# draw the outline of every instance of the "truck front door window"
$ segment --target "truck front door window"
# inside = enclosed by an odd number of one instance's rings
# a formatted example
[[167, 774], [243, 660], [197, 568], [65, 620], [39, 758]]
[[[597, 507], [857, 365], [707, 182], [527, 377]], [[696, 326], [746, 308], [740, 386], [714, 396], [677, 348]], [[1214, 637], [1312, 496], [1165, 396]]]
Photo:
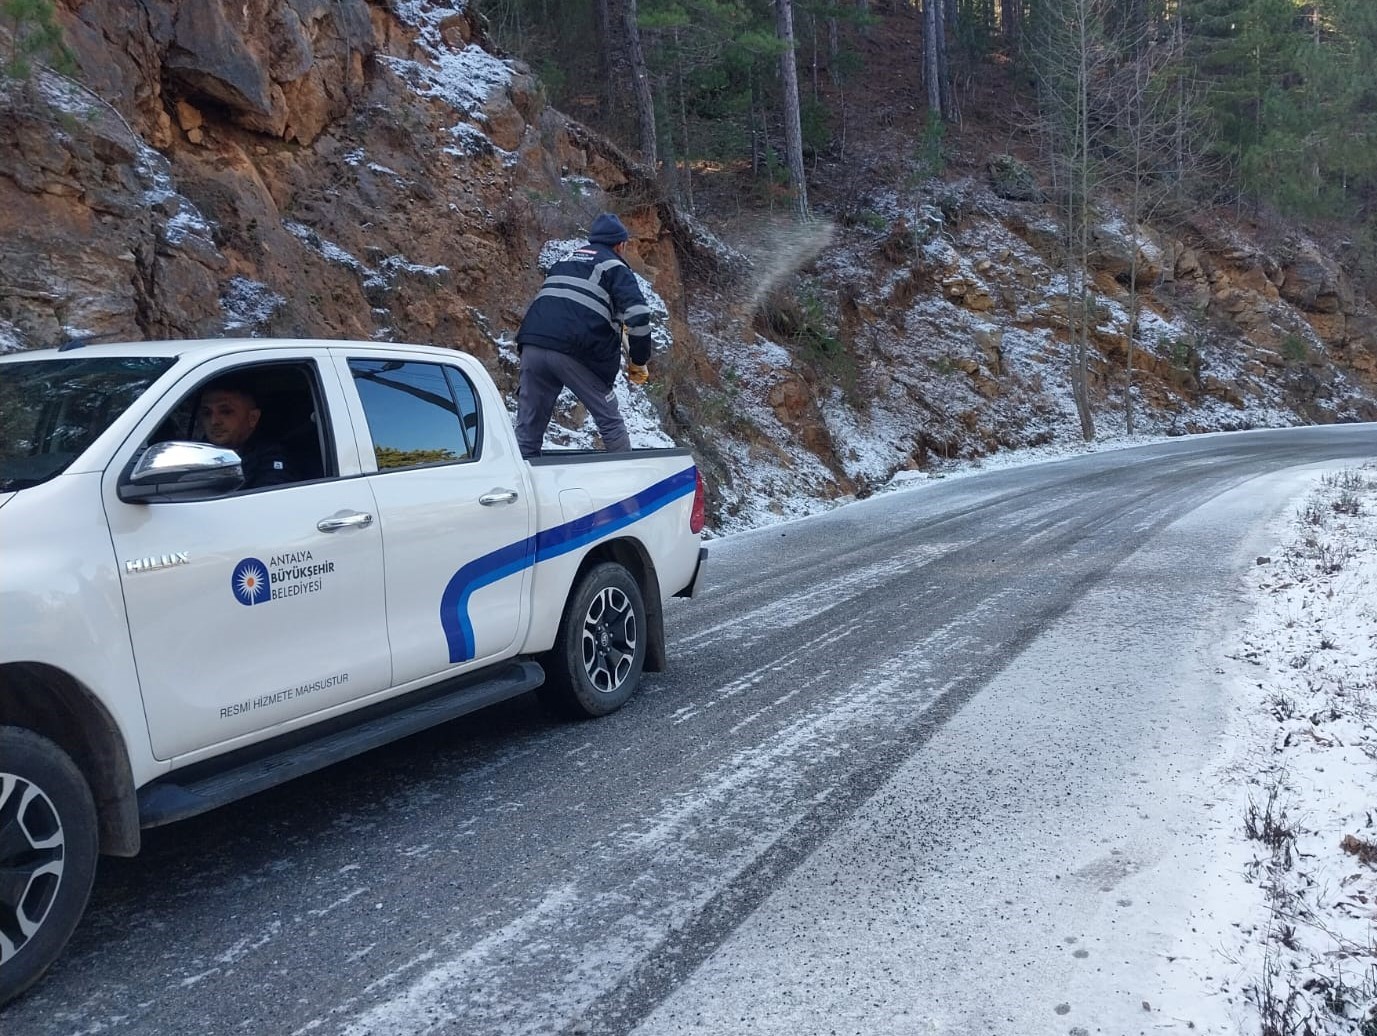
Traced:
[[[244, 462], [245, 491], [329, 477], [335, 475], [334, 452], [328, 435], [320, 434], [329, 427], [314, 363], [280, 362], [241, 367], [219, 372], [184, 396], [161, 422], [146, 444], [179, 440], [206, 442], [234, 449]], [[226, 427], [214, 425], [217, 407], [256, 414], [249, 427], [240, 429], [243, 434], [226, 435]]]

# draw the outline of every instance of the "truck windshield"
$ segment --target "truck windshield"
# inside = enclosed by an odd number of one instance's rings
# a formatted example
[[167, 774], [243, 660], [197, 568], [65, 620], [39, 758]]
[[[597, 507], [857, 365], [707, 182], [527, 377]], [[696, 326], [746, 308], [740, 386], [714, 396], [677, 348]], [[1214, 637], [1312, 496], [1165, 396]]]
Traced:
[[36, 486], [61, 473], [84, 450], [175, 361], [170, 357], [108, 357], [43, 360], [0, 364], [0, 493]]

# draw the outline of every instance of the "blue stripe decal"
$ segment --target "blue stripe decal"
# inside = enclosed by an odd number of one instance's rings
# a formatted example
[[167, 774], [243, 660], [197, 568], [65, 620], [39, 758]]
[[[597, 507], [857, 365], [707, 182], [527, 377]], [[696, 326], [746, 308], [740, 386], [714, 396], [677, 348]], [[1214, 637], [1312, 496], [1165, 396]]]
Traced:
[[464, 565], [451, 577], [442, 595], [439, 618], [447, 641], [451, 665], [471, 660], [475, 656], [474, 636], [469, 613], [469, 599], [475, 591], [542, 561], [554, 558], [605, 537], [642, 519], [696, 490], [696, 467], [691, 466], [635, 495], [584, 516], [508, 545]]

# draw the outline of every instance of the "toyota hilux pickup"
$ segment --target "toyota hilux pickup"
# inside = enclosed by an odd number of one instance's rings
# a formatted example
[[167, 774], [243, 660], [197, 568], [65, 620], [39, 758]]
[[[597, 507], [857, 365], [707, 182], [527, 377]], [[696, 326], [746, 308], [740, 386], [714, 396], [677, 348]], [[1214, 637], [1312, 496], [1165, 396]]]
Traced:
[[[571, 716], [603, 716], [628, 700], [643, 673], [665, 667], [664, 607], [672, 596], [692, 596], [702, 571], [703, 483], [687, 450], [560, 451], [528, 461], [520, 457], [503, 399], [480, 362], [465, 353], [425, 346], [299, 340], [220, 340], [89, 345], [0, 356], [0, 1004], [30, 986], [56, 958], [85, 910], [99, 853], [134, 856], [142, 829], [186, 818], [528, 690]], [[215, 385], [242, 386], [272, 476], [256, 486], [245, 482], [250, 459], [207, 434]]]

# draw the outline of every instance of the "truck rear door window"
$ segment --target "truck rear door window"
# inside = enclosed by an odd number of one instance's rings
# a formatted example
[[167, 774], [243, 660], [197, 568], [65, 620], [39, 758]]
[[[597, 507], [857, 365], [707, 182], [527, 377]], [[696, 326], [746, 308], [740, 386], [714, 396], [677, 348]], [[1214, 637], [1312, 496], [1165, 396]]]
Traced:
[[0, 493], [35, 486], [61, 473], [65, 469], [175, 362], [171, 357], [86, 357], [6, 363], [0, 366]]
[[396, 360], [350, 359], [349, 366], [365, 412], [378, 469], [382, 471], [469, 460], [476, 455], [476, 421], [466, 425], [465, 415], [476, 412], [471, 387], [464, 406], [457, 400], [444, 365]]
[[457, 403], [463, 431], [470, 456], [477, 457], [481, 455], [479, 406], [476, 392], [468, 377], [456, 368], [446, 366], [445, 371], [452, 392]]

